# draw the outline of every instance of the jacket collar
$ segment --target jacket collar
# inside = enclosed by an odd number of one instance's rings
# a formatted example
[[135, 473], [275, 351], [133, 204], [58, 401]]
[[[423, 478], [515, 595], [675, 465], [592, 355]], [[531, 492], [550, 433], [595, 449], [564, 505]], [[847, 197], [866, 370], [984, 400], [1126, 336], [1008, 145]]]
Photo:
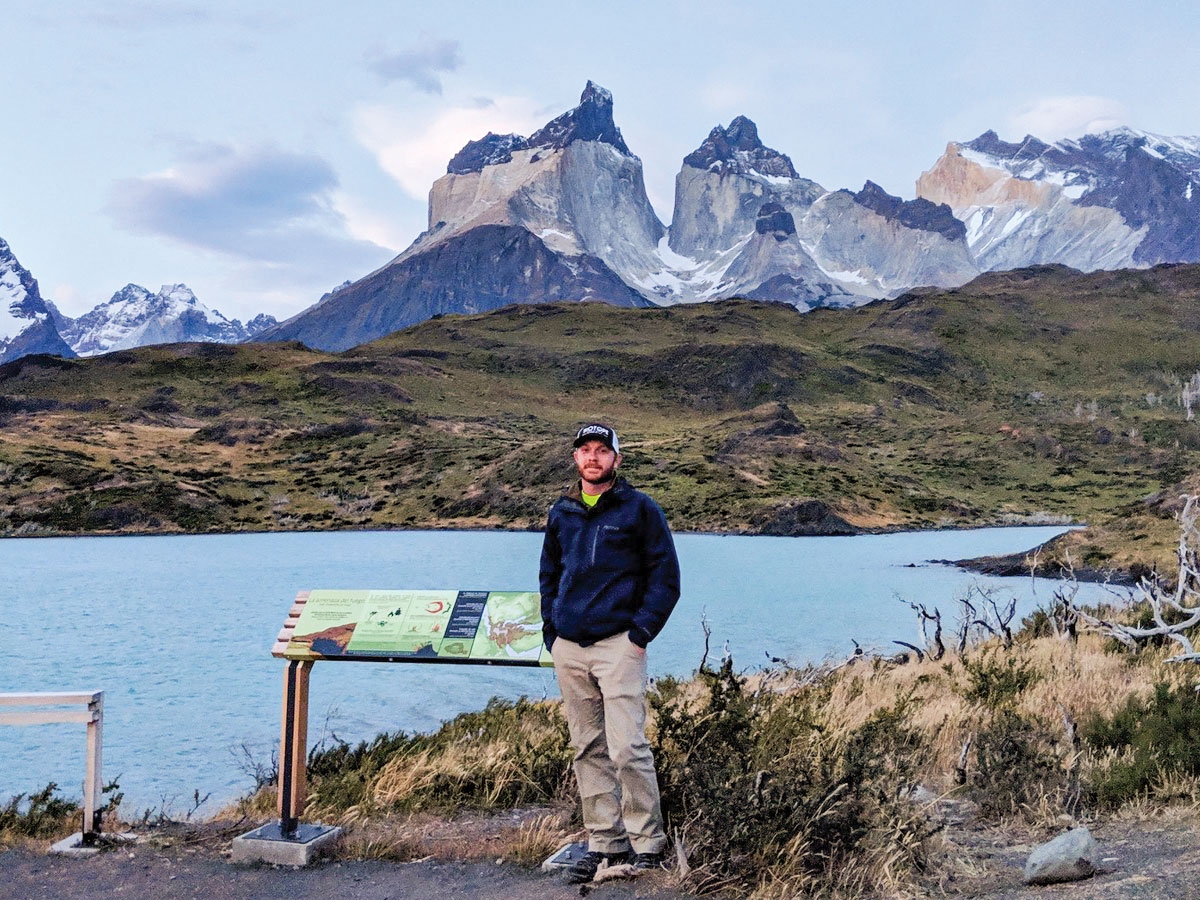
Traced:
[[[611, 488], [603, 493], [596, 505], [596, 509], [620, 499], [628, 489], [628, 482], [619, 475]], [[573, 501], [586, 510], [591, 509], [584, 504], [582, 497], [582, 488], [580, 480], [576, 480], [563, 494], [565, 498]], [[606, 499], [610, 494], [615, 495], [610, 499]]]

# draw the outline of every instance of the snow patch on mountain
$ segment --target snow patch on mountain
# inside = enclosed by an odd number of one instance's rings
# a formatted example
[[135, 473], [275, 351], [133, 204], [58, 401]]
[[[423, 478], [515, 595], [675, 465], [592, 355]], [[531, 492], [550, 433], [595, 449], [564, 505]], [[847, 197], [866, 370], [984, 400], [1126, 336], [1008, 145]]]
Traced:
[[0, 239], [0, 349], [27, 327], [37, 313], [27, 308], [27, 299], [30, 292], [23, 281], [29, 278], [28, 272], [19, 264], [6, 243]]
[[[12, 268], [4, 266], [0, 271], [0, 342], [6, 342], [15, 336], [29, 324], [27, 315], [21, 311], [23, 302], [27, 294], [16, 273]], [[2, 267], [4, 261], [0, 261]]]

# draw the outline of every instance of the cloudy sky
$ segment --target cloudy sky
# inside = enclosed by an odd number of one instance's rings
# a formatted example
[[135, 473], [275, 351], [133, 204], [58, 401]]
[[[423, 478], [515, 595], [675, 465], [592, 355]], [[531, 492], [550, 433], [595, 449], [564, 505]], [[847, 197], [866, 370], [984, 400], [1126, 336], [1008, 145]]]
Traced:
[[186, 282], [207, 305], [244, 320], [262, 311], [284, 319], [346, 279], [358, 279], [405, 248], [425, 228], [427, 189], [462, 144], [489, 131], [527, 134], [576, 103], [588, 78], [613, 91], [617, 124], [644, 165], [649, 195], [664, 223], [670, 218], [674, 175], [711, 128], [743, 113], [756, 121], [765, 143], [790, 155], [799, 173], [829, 188], [860, 188], [867, 178], [905, 198], [951, 140], [968, 140], [991, 128], [1010, 141], [1031, 133], [1049, 141], [1123, 124], [1163, 135], [1200, 135], [1200, 20], [1190, 3], [1095, 0], [935, 2], [610, 0], [604, 3], [371, 0], [265, 2], [250, 0], [48, 0], [17, 5], [3, 16], [0, 234], [63, 311], [78, 316], [131, 281], [155, 290], [164, 283]]

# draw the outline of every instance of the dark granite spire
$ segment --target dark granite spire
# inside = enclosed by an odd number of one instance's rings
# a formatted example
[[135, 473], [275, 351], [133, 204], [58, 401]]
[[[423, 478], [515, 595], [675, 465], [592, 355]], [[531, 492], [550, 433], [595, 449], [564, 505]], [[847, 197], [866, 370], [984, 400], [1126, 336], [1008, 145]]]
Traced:
[[764, 145], [760, 139], [754, 121], [739, 115], [730, 124], [729, 128], [714, 127], [702, 145], [684, 159], [684, 165], [703, 170], [714, 171], [723, 174], [755, 174], [778, 177], [798, 178], [798, 174], [787, 156]]

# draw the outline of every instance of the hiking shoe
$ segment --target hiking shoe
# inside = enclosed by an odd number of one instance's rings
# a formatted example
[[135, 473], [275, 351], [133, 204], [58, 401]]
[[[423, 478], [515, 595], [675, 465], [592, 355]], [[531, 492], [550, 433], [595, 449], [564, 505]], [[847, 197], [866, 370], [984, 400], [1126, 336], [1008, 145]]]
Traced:
[[578, 884], [592, 882], [601, 866], [612, 866], [627, 862], [630, 856], [629, 852], [607, 853], [589, 851], [567, 869], [567, 883]]
[[635, 872], [639, 873], [661, 869], [665, 867], [665, 858], [663, 852], [655, 852], [653, 853], [639, 853], [635, 855], [632, 861], [632, 866]]

